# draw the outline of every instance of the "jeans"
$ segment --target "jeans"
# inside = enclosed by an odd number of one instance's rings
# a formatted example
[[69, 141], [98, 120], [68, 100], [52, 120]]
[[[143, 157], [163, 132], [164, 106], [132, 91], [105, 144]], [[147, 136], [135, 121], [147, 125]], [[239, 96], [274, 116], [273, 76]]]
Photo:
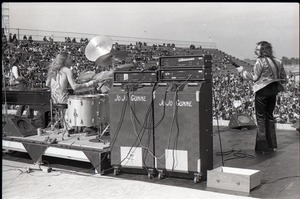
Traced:
[[255, 104], [256, 116], [258, 131], [257, 129], [256, 143], [255, 150], [260, 151], [268, 151], [269, 149], [273, 149], [277, 148], [276, 130], [274, 116], [273, 118], [273, 113], [276, 103], [276, 97], [278, 92], [277, 89], [277, 83], [273, 83], [258, 91], [255, 96]]

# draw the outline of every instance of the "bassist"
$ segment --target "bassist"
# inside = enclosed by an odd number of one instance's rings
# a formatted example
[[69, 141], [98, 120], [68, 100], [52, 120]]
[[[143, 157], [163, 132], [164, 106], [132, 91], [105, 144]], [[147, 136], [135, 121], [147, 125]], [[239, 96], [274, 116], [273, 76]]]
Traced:
[[282, 62], [278, 59], [273, 56], [272, 45], [268, 42], [262, 41], [257, 43], [255, 53], [258, 57], [251, 73], [247, 71], [241, 66], [237, 68], [238, 71], [242, 76], [245, 79], [253, 81], [253, 91], [255, 94], [255, 111], [258, 130], [257, 132], [255, 149], [257, 152], [261, 152], [276, 151], [277, 149], [276, 129], [275, 125], [275, 121], [273, 116], [273, 112], [276, 104], [276, 99], [278, 92], [284, 91], [284, 88], [282, 84], [286, 82], [286, 73], [283, 66]]

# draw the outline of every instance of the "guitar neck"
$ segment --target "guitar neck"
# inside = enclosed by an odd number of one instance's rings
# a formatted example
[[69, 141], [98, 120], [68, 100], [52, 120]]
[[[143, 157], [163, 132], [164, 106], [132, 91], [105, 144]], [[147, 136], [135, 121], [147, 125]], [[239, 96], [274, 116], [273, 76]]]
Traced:
[[239, 65], [234, 62], [232, 62], [230, 63], [236, 67], [236, 68], [241, 67]]
[[232, 61], [232, 59], [228, 56], [224, 56], [224, 59], [223, 60], [225, 64], [228, 63], [226, 64], [231, 64], [237, 68], [240, 67], [239, 65]]

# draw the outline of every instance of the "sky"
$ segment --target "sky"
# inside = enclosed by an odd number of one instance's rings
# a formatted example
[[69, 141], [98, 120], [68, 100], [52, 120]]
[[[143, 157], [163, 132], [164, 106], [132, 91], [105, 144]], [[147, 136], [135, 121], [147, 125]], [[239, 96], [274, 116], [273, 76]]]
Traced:
[[290, 3], [225, 3], [221, 2], [215, 3], [194, 3], [196, 2], [184, 3], [169, 2], [161, 3], [114, 3], [112, 2], [100, 3], [91, 2], [87, 3], [34, 3], [31, 2], [27, 3], [9, 3], [9, 27], [12, 28], [46, 30], [55, 31], [85, 33], [89, 34], [122, 36], [186, 41], [209, 42], [216, 43], [218, 49], [242, 59], [248, 58], [255, 59], [254, 50], [257, 42], [264, 40], [270, 42], [273, 46], [274, 55], [279, 58], [286, 57], [299, 57], [299, 6], [298, 2]]

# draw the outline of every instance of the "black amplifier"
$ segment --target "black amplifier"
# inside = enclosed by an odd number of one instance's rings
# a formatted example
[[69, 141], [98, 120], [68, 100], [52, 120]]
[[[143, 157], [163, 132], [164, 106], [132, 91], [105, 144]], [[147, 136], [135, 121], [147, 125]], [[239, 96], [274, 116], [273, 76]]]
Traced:
[[173, 68], [211, 68], [212, 66], [212, 56], [210, 55], [189, 55], [187, 56], [172, 56], [160, 57], [159, 60], [159, 65], [160, 69]]
[[159, 82], [168, 81], [198, 81], [211, 80], [212, 78], [212, 72], [211, 68], [203, 68], [195, 69], [191, 68], [193, 69], [176, 69], [178, 70], [173, 69], [159, 70]]
[[117, 83], [130, 83], [128, 82], [136, 83], [140, 83], [138, 82], [145, 83], [151, 83], [156, 82], [158, 81], [158, 77], [157, 70], [153, 70], [155, 71], [115, 71], [114, 74], [114, 82]]

